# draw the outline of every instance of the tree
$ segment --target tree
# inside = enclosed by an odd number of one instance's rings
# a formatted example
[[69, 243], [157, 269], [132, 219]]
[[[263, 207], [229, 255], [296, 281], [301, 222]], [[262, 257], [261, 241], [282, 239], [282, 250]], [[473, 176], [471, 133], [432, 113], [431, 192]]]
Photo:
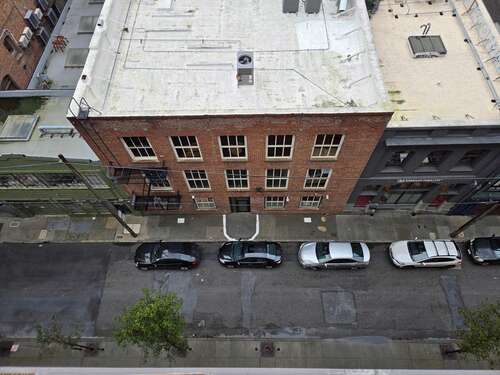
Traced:
[[51, 344], [57, 344], [69, 349], [91, 351], [103, 350], [93, 346], [80, 344], [81, 337], [80, 333], [76, 331], [71, 334], [66, 335], [63, 333], [61, 325], [57, 323], [55, 316], [53, 316], [48, 327], [44, 327], [40, 324], [37, 324], [35, 328], [37, 333], [36, 341], [43, 348], [47, 348]]
[[459, 342], [459, 351], [470, 354], [478, 360], [486, 360], [495, 361], [500, 358], [500, 301], [492, 304], [484, 303], [474, 308], [466, 308], [461, 310], [461, 315], [464, 317], [465, 329], [458, 332]]
[[143, 296], [136, 304], [125, 310], [123, 314], [117, 318], [116, 322], [118, 327], [114, 331], [113, 335], [118, 344], [124, 347], [130, 344], [139, 346], [143, 351], [147, 359], [150, 354], [157, 358], [163, 351], [169, 356], [175, 354], [185, 354], [189, 348], [187, 341], [183, 334], [185, 323], [184, 319], [181, 313], [182, 302], [174, 293], [168, 293], [164, 295], [158, 294], [145, 289], [143, 292]]

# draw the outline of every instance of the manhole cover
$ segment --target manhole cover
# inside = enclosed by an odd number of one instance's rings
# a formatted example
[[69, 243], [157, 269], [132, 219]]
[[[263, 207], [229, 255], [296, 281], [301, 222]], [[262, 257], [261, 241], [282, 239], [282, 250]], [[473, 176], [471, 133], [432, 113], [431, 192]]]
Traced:
[[260, 347], [261, 356], [264, 357], [274, 357], [275, 353], [274, 343], [272, 342], [267, 342], [261, 342]]
[[351, 324], [356, 322], [356, 312], [354, 296], [351, 292], [345, 291], [326, 291], [321, 293], [321, 297], [325, 322], [329, 324]]

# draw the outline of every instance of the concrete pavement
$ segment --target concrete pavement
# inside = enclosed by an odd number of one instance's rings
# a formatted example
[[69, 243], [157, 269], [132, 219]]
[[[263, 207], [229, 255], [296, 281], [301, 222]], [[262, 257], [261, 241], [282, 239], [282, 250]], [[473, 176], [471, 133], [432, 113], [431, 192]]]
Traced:
[[[222, 215], [201, 214], [195, 215], [127, 216], [126, 220], [140, 235], [136, 238], [132, 237], [111, 217], [36, 216], [32, 218], [20, 218], [0, 217], [0, 242], [25, 242], [29, 243], [52, 242], [109, 242], [170, 241], [219, 242], [231, 239], [246, 239], [282, 241], [300, 241], [333, 239], [342, 240], [356, 240], [370, 242], [389, 242], [402, 239], [429, 238], [449, 238], [449, 234], [470, 218], [464, 216], [420, 215], [413, 216], [399, 213], [377, 213], [373, 216], [363, 215], [340, 215], [330, 216], [318, 214], [286, 214], [274, 215], [270, 214], [258, 215], [244, 213], [227, 215], [225, 223]], [[500, 233], [500, 215], [484, 218], [466, 230], [458, 239], [462, 240], [480, 236], [489, 236]]]
[[[441, 354], [439, 343], [430, 341], [426, 342], [361, 338], [334, 340], [262, 340], [235, 338], [221, 338], [201, 339], [189, 339], [189, 344], [192, 349], [186, 356], [170, 359], [163, 357], [146, 361], [139, 348], [131, 347], [125, 349], [117, 347], [115, 343], [109, 340], [95, 339], [90, 342], [98, 343], [103, 350], [96, 354], [91, 354], [54, 347], [42, 352], [33, 341], [20, 339], [15, 341], [20, 347], [16, 351], [0, 358], [0, 366], [82, 367], [166, 367], [189, 368], [205, 367], [216, 368], [230, 367], [239, 368], [298, 368], [363, 369], [477, 369], [495, 369], [485, 362], [477, 362], [459, 355], [448, 358]], [[266, 345], [273, 350], [265, 350]]]

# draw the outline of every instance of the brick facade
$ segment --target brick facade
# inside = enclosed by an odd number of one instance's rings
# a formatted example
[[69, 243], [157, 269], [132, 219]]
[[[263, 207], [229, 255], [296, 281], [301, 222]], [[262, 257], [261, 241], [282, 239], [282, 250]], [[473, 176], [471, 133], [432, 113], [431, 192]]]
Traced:
[[[368, 161], [390, 118], [391, 113], [367, 114], [351, 114], [330, 115], [257, 115], [249, 116], [125, 118], [90, 118], [82, 122], [70, 119], [104, 164], [125, 167], [165, 167], [168, 171], [168, 177], [174, 191], [168, 193], [154, 192], [158, 196], [180, 194], [182, 209], [173, 212], [191, 213], [204, 211], [195, 209], [192, 197], [214, 197], [217, 208], [208, 212], [230, 213], [229, 197], [250, 197], [252, 212], [271, 211], [264, 209], [264, 196], [288, 196], [285, 209], [277, 209], [272, 212], [307, 212], [309, 209], [299, 209], [299, 202], [302, 196], [322, 195], [322, 204], [315, 211], [333, 214], [342, 212], [351, 192]], [[337, 160], [312, 160], [311, 155], [314, 142], [317, 134], [341, 134], [345, 136]], [[293, 159], [286, 161], [266, 161], [266, 141], [268, 135], [294, 135]], [[222, 161], [219, 140], [220, 135], [246, 135], [248, 159], [244, 161]], [[169, 136], [196, 136], [204, 161], [177, 161]], [[129, 137], [147, 137], [157, 156], [158, 162], [147, 161], [134, 162], [124, 144], [122, 138]], [[304, 179], [309, 168], [327, 169], [331, 168], [333, 172], [325, 189], [304, 190]], [[250, 188], [245, 191], [228, 191], [224, 173], [228, 169], [248, 169]], [[210, 191], [189, 191], [183, 172], [188, 169], [201, 169], [207, 172], [211, 187]], [[265, 187], [266, 169], [289, 169], [288, 189], [268, 191]], [[139, 196], [144, 194], [144, 187], [139, 184], [130, 184], [125, 187], [129, 192]]]
[[[0, 0], [0, 81], [2, 84], [1, 89], [8, 88], [4, 86], [10, 86], [10, 89], [25, 89], [28, 85], [40, 57], [44, 48], [43, 44], [34, 35], [26, 49], [23, 49], [18, 46], [18, 42], [25, 27], [27, 26], [24, 20], [24, 16], [27, 10], [36, 8], [36, 0]], [[14, 43], [15, 49], [11, 52], [4, 46], [4, 38], [11, 38]]]

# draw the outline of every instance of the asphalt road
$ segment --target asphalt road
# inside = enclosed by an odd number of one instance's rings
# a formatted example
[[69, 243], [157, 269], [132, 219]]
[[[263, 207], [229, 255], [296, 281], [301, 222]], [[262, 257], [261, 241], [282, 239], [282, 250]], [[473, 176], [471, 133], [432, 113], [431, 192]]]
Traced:
[[79, 327], [86, 336], [111, 334], [114, 319], [122, 310], [140, 297], [143, 288], [176, 292], [183, 300], [189, 334], [200, 336], [245, 335], [273, 337], [310, 337], [333, 338], [349, 336], [381, 336], [395, 338], [408, 338], [451, 337], [463, 323], [458, 312], [461, 307], [474, 305], [485, 300], [499, 300], [500, 266], [474, 266], [466, 256], [461, 268], [445, 269], [420, 269], [398, 270], [390, 262], [384, 245], [370, 246], [372, 253], [370, 266], [363, 270], [337, 270], [319, 271], [303, 270], [296, 261], [297, 243], [284, 244], [285, 260], [281, 267], [271, 270], [227, 269], [219, 265], [216, 259], [218, 244], [201, 244], [203, 258], [199, 268], [189, 271], [140, 271], [134, 268], [132, 259], [135, 246], [99, 244], [0, 245], [2, 260], [0, 264], [0, 335], [11, 336], [33, 335], [35, 322], [47, 323], [53, 314], [68, 327]]

